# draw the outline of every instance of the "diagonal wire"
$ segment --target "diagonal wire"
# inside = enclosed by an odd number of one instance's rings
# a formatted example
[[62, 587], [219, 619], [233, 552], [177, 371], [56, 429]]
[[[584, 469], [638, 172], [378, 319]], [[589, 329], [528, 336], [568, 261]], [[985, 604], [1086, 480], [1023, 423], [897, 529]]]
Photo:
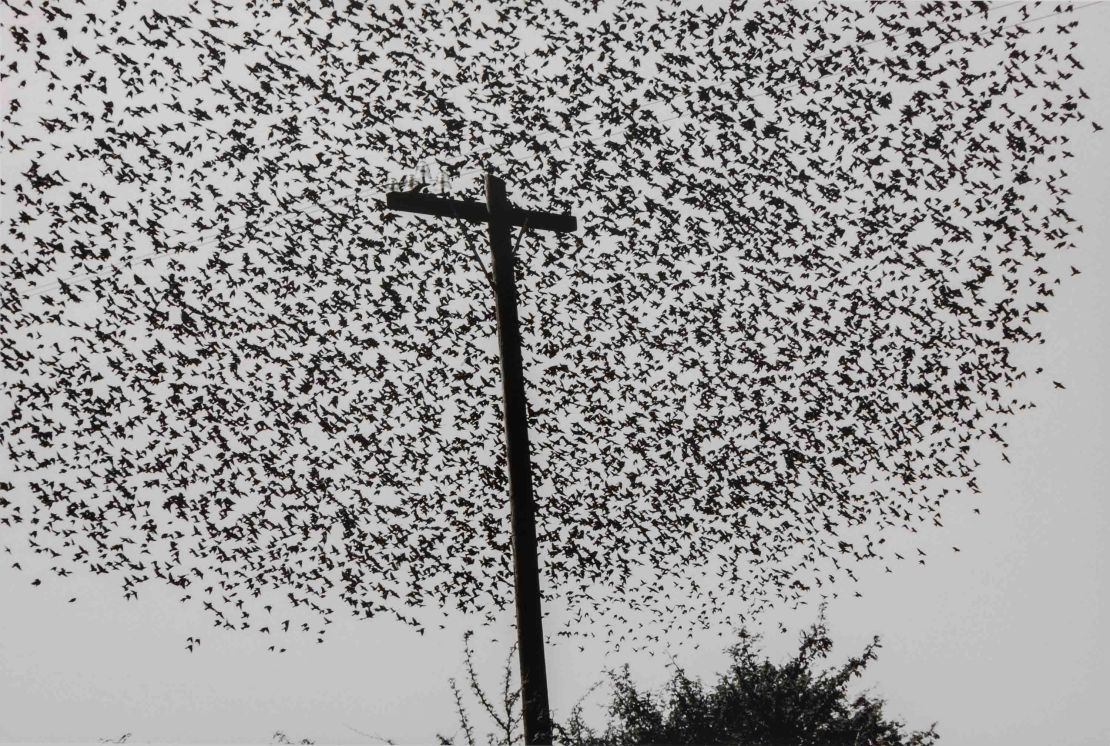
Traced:
[[470, 249], [477, 265], [486, 278], [491, 289], [496, 293], [496, 287], [493, 279], [490, 273], [482, 262], [480, 253], [472, 241], [464, 221], [458, 215], [457, 208], [452, 207], [453, 216], [460, 225], [460, 229], [463, 235], [465, 242]]
[[528, 227], [528, 223], [530, 216], [526, 213], [522, 226], [512, 250], [512, 255], [516, 256], [523, 237]]

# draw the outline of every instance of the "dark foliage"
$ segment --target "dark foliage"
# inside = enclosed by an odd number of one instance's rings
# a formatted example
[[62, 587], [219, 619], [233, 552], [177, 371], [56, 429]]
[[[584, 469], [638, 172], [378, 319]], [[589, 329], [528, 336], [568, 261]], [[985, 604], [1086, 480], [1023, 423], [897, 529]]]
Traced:
[[[611, 691], [607, 723], [599, 729], [588, 725], [583, 716], [584, 696], [564, 721], [556, 724], [557, 743], [569, 746], [630, 746], [642, 744], [713, 744], [741, 746], [930, 746], [938, 741], [935, 725], [924, 731], [909, 731], [903, 723], [885, 716], [883, 700], [868, 693], [852, 696], [848, 690], [877, 656], [879, 638], [841, 666], [821, 667], [830, 655], [833, 645], [823, 618], [803, 634], [798, 653], [782, 664], [765, 659], [758, 650], [759, 639], [742, 632], [739, 641], [727, 651], [728, 667], [711, 687], [689, 676], [675, 661], [673, 675], [661, 694], [642, 690], [633, 683], [628, 666], [610, 673]], [[512, 746], [520, 741], [515, 729], [517, 698], [510, 696], [508, 663], [504, 698], [492, 704], [475, 678], [469, 645], [466, 650], [469, 685], [487, 715], [497, 723], [497, 729], [478, 742], [458, 689], [452, 680], [463, 738], [468, 746], [484, 743]], [[440, 735], [440, 743], [449, 744], [454, 740]]]
[[827, 655], [832, 645], [822, 630], [814, 629], [804, 642], [798, 656], [781, 665], [759, 658], [752, 639], [745, 639], [730, 650], [730, 668], [709, 688], [677, 668], [662, 698], [635, 688], [627, 668], [612, 676], [614, 692], [610, 710], [612, 721], [600, 735], [577, 723], [564, 731], [565, 742], [594, 746], [622, 746], [634, 744], [737, 744], [743, 746], [923, 746], [936, 742], [935, 729], [907, 734], [904, 724], [884, 717], [882, 700], [863, 695], [851, 698], [846, 687], [874, 658], [878, 640], [842, 667], [817, 672], [813, 666]]

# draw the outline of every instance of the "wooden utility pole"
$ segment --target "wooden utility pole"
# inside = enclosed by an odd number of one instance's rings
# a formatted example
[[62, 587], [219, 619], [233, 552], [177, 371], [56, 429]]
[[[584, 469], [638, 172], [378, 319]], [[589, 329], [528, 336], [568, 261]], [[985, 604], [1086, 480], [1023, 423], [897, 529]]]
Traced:
[[511, 231], [514, 226], [558, 232], [574, 232], [578, 226], [574, 216], [516, 209], [507, 201], [504, 181], [488, 172], [485, 177], [486, 202], [455, 200], [416, 191], [387, 193], [386, 204], [388, 209], [487, 223], [491, 250], [504, 400], [504, 422], [509, 482], [519, 659], [525, 743], [547, 746], [553, 743], [543, 642], [541, 603], [535, 521], [535, 505], [532, 485], [525, 396]]

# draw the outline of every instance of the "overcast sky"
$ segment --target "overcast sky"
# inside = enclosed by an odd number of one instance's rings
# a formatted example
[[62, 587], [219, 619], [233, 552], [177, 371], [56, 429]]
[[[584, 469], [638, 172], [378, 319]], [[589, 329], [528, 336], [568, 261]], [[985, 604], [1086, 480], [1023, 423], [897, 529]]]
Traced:
[[[977, 515], [968, 501], [949, 505], [944, 526], [920, 538], [932, 561], [885, 574], [881, 565], [861, 567], [859, 584], [846, 588], [827, 611], [839, 661], [860, 650], [874, 633], [883, 637], [883, 649], [864, 682], [889, 701], [890, 712], [921, 728], [936, 720], [944, 744], [1075, 745], [1110, 743], [1109, 701], [1110, 537], [1110, 386], [1107, 374], [1110, 352], [1110, 260], [1104, 247], [1110, 231], [1110, 145], [1092, 136], [1072, 165], [1073, 214], [1085, 228], [1072, 262], [1081, 271], [1054, 300], [1040, 322], [1048, 343], [1034, 352], [1050, 375], [1067, 387], [1039, 391], [1039, 408], [1016, 416], [1008, 431], [1011, 464], [984, 450]], [[21, 549], [15, 545], [0, 567], [0, 741], [94, 741], [133, 732], [132, 741], [185, 742], [266, 742], [276, 730], [322, 743], [368, 743], [367, 733], [406, 742], [429, 742], [437, 732], [452, 734], [457, 728], [447, 679], [462, 674], [462, 633], [478, 621], [461, 617], [422, 636], [395, 621], [338, 619], [324, 643], [270, 655], [255, 635], [213, 630], [208, 617], [165, 588], [148, 584], [136, 601], [123, 601], [116, 578], [82, 575], [32, 589], [29, 576], [10, 567]], [[629, 661], [636, 682], [658, 685], [666, 678], [666, 656], [635, 653], [606, 656], [602, 642], [552, 641], [547, 651], [552, 705], [559, 717], [610, 667]], [[1109, 3], [1080, 12], [1077, 39], [1094, 118], [1110, 126], [1110, 7]], [[481, 674], [496, 687], [512, 635], [507, 615], [499, 628], [479, 628], [476, 638]], [[799, 628], [813, 621], [815, 607], [765, 617], [766, 651], [779, 658], [794, 648]], [[708, 677], [721, 666], [724, 641], [709, 636], [674, 651], [691, 672]], [[183, 640], [200, 629], [208, 629], [201, 649], [189, 654]], [[586, 712], [595, 713], [605, 697], [598, 692]]]

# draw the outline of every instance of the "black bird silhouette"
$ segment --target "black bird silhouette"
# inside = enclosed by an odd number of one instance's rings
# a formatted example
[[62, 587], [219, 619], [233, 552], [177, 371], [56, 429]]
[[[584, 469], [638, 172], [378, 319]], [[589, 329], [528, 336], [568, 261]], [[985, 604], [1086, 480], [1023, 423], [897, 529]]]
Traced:
[[[208, 0], [160, 11], [132, 0], [67, 11], [15, 1], [3, 57], [6, 91], [0, 337], [11, 406], [0, 433], [19, 481], [0, 490], [0, 532], [61, 577], [76, 567], [115, 577], [130, 600], [144, 583], [172, 584], [223, 628], [320, 641], [337, 611], [422, 626], [445, 608], [494, 617], [513, 597], [493, 305], [467, 243], [472, 226], [437, 227], [370, 207], [398, 166], [419, 175], [407, 188], [428, 189], [431, 163], [442, 174], [496, 167], [507, 177], [514, 201], [577, 214], [578, 235], [524, 240], [517, 255], [544, 594], [569, 620], [556, 634], [602, 633], [619, 645], [712, 624], [737, 625], [768, 607], [821, 597], [858, 562], [885, 560], [885, 535], [936, 523], [952, 494], [977, 490], [972, 445], [983, 438], [1004, 447], [1000, 425], [1027, 406], [1017, 389], [1031, 374], [1012, 351], [1041, 337], [1036, 325], [1069, 272], [1062, 258], [1082, 229], [1069, 214], [1067, 161], [1088, 136], [1069, 5], [1033, 16], [1025, 6], [944, 3], [743, 3], [712, 11], [682, 3], [555, 4], [498, 0], [482, 15], [458, 0], [358, 5], [357, 12], [305, 0], [239, 7]], [[536, 34], [520, 45], [513, 28]]]

